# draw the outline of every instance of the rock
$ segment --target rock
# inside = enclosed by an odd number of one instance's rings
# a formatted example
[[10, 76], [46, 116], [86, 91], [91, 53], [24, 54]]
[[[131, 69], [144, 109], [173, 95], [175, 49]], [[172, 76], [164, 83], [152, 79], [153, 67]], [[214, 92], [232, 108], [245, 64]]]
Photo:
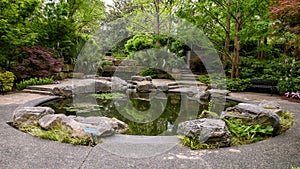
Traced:
[[148, 81], [152, 81], [152, 77], [150, 76], [145, 76], [144, 80]]
[[199, 143], [203, 143], [211, 145], [213, 145], [221, 147], [226, 147], [230, 146], [231, 142], [230, 138], [231, 134], [227, 127], [225, 122], [219, 119], [213, 119], [201, 118], [203, 119], [199, 119], [188, 121], [183, 122], [178, 125], [177, 133], [180, 135], [186, 136], [191, 138], [195, 138], [197, 139]]
[[228, 96], [230, 92], [229, 90], [214, 89], [211, 89], [206, 91], [211, 95], [217, 95]]
[[83, 131], [83, 124], [81, 124], [77, 122], [71, 118], [63, 114], [50, 114], [43, 116], [37, 123], [43, 128], [47, 130], [59, 127], [62, 127], [69, 131], [73, 137], [85, 137], [89, 135]]
[[137, 84], [136, 89], [139, 93], [140, 92], [144, 93], [151, 92], [152, 89], [155, 89], [155, 87], [152, 82], [148, 81], [142, 81], [138, 83]]
[[99, 76], [97, 75], [90, 74], [92, 75], [84, 75], [83, 78], [86, 79], [95, 79], [99, 78]]
[[278, 102], [270, 101], [269, 101], [264, 100], [260, 102], [259, 106], [264, 108], [267, 109], [280, 109], [280, 106]]
[[[81, 117], [67, 116], [63, 114], [48, 114], [50, 115], [46, 115], [39, 120], [38, 123], [41, 127], [47, 130], [53, 128], [59, 127], [63, 127], [69, 131], [73, 137], [84, 137], [93, 135], [93, 137], [105, 137], [110, 136], [117, 132], [118, 133], [124, 132], [124, 131], [128, 130], [128, 125], [121, 121], [114, 118], [100, 117]], [[91, 130], [94, 132], [89, 132], [89, 130]]]
[[96, 80], [95, 83], [95, 89], [94, 93], [96, 90], [96, 93], [104, 93], [111, 92], [112, 90], [112, 82], [111, 82], [104, 80]]
[[198, 93], [194, 95], [194, 99], [195, 98], [198, 100], [208, 101], [210, 97], [210, 94], [208, 92], [204, 91], [202, 91], [198, 92]]
[[121, 91], [126, 90], [128, 83], [124, 80], [118, 77], [115, 77], [115, 76], [111, 78], [112, 86], [112, 90], [115, 91]]
[[97, 128], [99, 131], [106, 128], [106, 130], [110, 129], [109, 130], [114, 132], [121, 133], [129, 129], [127, 124], [115, 118], [99, 117], [77, 117], [73, 119], [78, 122], [92, 126], [95, 128]]
[[[107, 80], [89, 79], [83, 79], [85, 80], [76, 81], [76, 84], [63, 87], [56, 87], [52, 90], [52, 94], [54, 95], [61, 96], [68, 98], [73, 97], [73, 96], [78, 94], [93, 93], [102, 93], [111, 92], [112, 90], [113, 83]], [[119, 86], [115, 84], [115, 88], [117, 88], [121, 86]], [[125, 85], [124, 90], [126, 87]], [[123, 81], [122, 84], [123, 86]]]
[[145, 80], [145, 77], [141, 76], [132, 76], [131, 79], [133, 81], [141, 82], [141, 81]]
[[221, 113], [221, 118], [238, 118], [242, 119], [244, 123], [251, 125], [257, 124], [264, 125], [271, 125], [273, 128], [273, 134], [277, 133], [280, 127], [280, 120], [278, 115], [274, 112], [270, 110], [264, 108], [257, 105], [245, 103], [240, 103], [234, 107], [228, 108], [227, 107], [226, 111]]
[[16, 127], [30, 126], [35, 124], [37, 123], [39, 119], [48, 114], [54, 114], [55, 111], [51, 108], [47, 107], [24, 107], [19, 109], [18, 109], [14, 112], [13, 117], [13, 125]]
[[131, 79], [131, 81], [135, 82], [148, 81], [152, 81], [152, 80], [151, 76], [144, 76], [146, 77], [142, 76], [132, 76]]
[[157, 90], [164, 92], [167, 92], [169, 88], [168, 85], [162, 85], [164, 84], [160, 85], [156, 85]]

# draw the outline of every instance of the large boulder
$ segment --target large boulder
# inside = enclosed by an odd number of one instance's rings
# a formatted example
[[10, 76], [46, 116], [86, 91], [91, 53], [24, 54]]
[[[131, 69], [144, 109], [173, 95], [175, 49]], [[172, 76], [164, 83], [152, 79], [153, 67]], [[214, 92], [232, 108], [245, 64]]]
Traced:
[[80, 94], [91, 93], [95, 93], [99, 92], [102, 93], [111, 92], [113, 87], [116, 89], [121, 88], [121, 86], [124, 86], [125, 89], [127, 85], [127, 82], [125, 85], [124, 82], [120, 80], [116, 80], [116, 77], [114, 81], [114, 82], [108, 81], [110, 80], [100, 79], [85, 79], [76, 81], [76, 84], [75, 82], [73, 83], [75, 84], [62, 87], [56, 87], [52, 90], [52, 94], [69, 98], [74, 96], [75, 95]]
[[21, 127], [27, 126], [31, 126], [35, 124], [39, 121], [39, 119], [46, 115], [50, 114], [54, 114], [55, 111], [51, 108], [47, 107], [23, 107], [16, 110], [15, 111], [13, 115], [13, 125], [18, 128]]
[[117, 132], [118, 133], [124, 132], [128, 129], [128, 125], [121, 121], [114, 118], [100, 117], [82, 117], [66, 116], [62, 114], [52, 114], [50, 115], [46, 115], [42, 118], [40, 119], [38, 123], [41, 127], [45, 129], [49, 129], [59, 127], [63, 127], [69, 131], [72, 135], [72, 136], [81, 137], [92, 135], [96, 137], [105, 137], [110, 136]]
[[264, 100], [260, 102], [259, 105], [259, 106], [264, 108], [267, 109], [280, 109], [280, 104], [278, 102], [270, 101], [268, 101]]
[[47, 130], [59, 127], [62, 127], [69, 131], [73, 137], [84, 137], [89, 135], [83, 131], [83, 125], [77, 122], [71, 118], [63, 114], [50, 114], [43, 116], [37, 123], [43, 128]]
[[128, 125], [125, 123], [115, 118], [99, 117], [78, 117], [74, 118], [74, 120], [80, 123], [81, 123], [92, 126], [96, 128], [100, 131], [105, 128], [106, 128], [112, 131], [117, 133], [121, 133], [129, 129]]
[[230, 146], [231, 142], [230, 138], [231, 134], [227, 127], [225, 122], [219, 119], [213, 119], [201, 118], [203, 119], [199, 119], [188, 121], [183, 122], [178, 125], [177, 133], [180, 135], [186, 136], [192, 138], [196, 138], [199, 143], [203, 143], [211, 145], [213, 145], [221, 147], [225, 147]]
[[230, 92], [229, 90], [214, 89], [209, 89], [211, 90], [207, 90], [208, 93], [213, 96], [220, 96], [218, 95], [224, 96], [228, 96]]
[[138, 92], [145, 93], [151, 92], [151, 90], [156, 89], [156, 88], [151, 81], [140, 81], [142, 82], [138, 82], [136, 86], [137, 93]]
[[127, 89], [127, 87], [128, 83], [124, 80], [118, 77], [114, 76], [112, 77], [111, 78], [112, 86], [112, 90], [115, 91], [122, 91]]
[[264, 126], [271, 125], [273, 128], [273, 134], [277, 133], [280, 127], [280, 120], [278, 115], [273, 111], [264, 108], [254, 104], [243, 103], [239, 103], [239, 104], [233, 107], [225, 109], [227, 110], [221, 113], [221, 118], [237, 118], [242, 119], [244, 123], [251, 125], [259, 124]]

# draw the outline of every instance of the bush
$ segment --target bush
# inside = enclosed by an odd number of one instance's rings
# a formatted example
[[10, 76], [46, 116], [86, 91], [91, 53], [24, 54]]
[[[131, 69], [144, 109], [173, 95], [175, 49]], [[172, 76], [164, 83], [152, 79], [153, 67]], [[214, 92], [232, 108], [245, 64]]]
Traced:
[[139, 51], [145, 49], [149, 49], [154, 47], [154, 42], [151, 36], [143, 34], [136, 34], [132, 39], [128, 40], [126, 44], [125, 45], [126, 51], [127, 51], [131, 54], [132, 54], [137, 51]]
[[234, 91], [238, 91], [240, 92], [245, 90], [251, 86], [251, 79], [227, 79], [227, 90]]
[[27, 86], [40, 85], [51, 84], [53, 83], [53, 79], [51, 78], [32, 78], [28, 80], [24, 80], [16, 84], [16, 86], [18, 90], [22, 90], [26, 88]]
[[6, 92], [12, 91], [13, 86], [14, 84], [15, 76], [12, 72], [6, 71], [2, 72], [0, 72], [0, 81], [2, 85], [3, 91]]
[[55, 51], [49, 48], [45, 48], [40, 46], [35, 46], [32, 48], [24, 47], [20, 49], [22, 51], [29, 56], [28, 58], [23, 60], [19, 59], [15, 65], [14, 68], [16, 76], [20, 79], [27, 79], [37, 77], [50, 77], [56, 73], [60, 72], [63, 66], [63, 59], [58, 58], [54, 58]]
[[153, 78], [158, 78], [159, 72], [159, 70], [154, 68], [147, 68], [143, 70], [139, 73], [141, 76], [151, 76]]

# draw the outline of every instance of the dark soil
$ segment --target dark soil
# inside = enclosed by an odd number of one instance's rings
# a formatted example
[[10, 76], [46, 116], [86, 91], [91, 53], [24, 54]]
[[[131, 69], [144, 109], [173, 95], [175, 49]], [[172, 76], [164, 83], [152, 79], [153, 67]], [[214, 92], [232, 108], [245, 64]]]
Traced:
[[281, 99], [287, 100], [291, 102], [300, 103], [300, 100], [299, 99], [295, 99], [290, 97], [280, 96], [283, 98]]

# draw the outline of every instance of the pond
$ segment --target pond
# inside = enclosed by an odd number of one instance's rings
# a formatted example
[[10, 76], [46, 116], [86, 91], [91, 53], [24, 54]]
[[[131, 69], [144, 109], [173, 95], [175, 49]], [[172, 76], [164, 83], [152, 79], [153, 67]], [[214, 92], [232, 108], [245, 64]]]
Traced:
[[[180, 122], [195, 119], [199, 116], [202, 111], [208, 108], [208, 103], [199, 104], [197, 101], [189, 99], [187, 95], [183, 94], [165, 94], [161, 95], [141, 94], [105, 93], [107, 94], [99, 94], [79, 95], [71, 99], [59, 99], [44, 103], [39, 106], [47, 106], [53, 108], [56, 113], [70, 115], [87, 117], [90, 116], [103, 116], [111, 118], [116, 118], [128, 124], [129, 130], [122, 134], [153, 136], [160, 135], [176, 135], [177, 126]], [[238, 104], [234, 102], [227, 102], [226, 107]]]

